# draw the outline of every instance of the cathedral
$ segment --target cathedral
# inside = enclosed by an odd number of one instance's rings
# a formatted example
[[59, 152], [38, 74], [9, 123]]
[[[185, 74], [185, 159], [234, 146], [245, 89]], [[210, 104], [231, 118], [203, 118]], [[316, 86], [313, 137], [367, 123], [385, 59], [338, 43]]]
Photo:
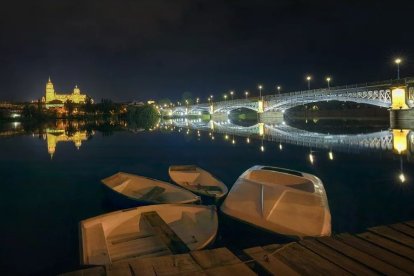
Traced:
[[59, 94], [55, 92], [53, 84], [51, 81], [50, 76], [49, 79], [46, 85], [45, 98], [44, 96], [43, 100], [46, 104], [47, 109], [48, 108], [53, 107], [61, 107], [68, 100], [72, 101], [74, 103], [85, 103], [87, 95], [81, 93], [80, 89], [76, 86], [75, 87], [72, 94]]

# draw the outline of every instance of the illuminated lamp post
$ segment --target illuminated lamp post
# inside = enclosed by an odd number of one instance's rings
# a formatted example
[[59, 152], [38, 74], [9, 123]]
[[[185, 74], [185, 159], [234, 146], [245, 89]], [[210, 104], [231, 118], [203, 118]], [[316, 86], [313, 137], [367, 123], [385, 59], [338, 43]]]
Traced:
[[397, 58], [393, 61], [397, 64], [397, 78], [399, 81], [400, 77], [400, 64], [402, 61], [402, 59], [401, 58]]
[[328, 85], [328, 89], [330, 89], [330, 85], [331, 77], [327, 77], [326, 80]]
[[306, 78], [308, 86], [308, 90], [310, 90], [310, 82], [312, 78], [310, 77], [312, 76], [307, 76]]
[[246, 100], [248, 97], [249, 92], [247, 91], [245, 91]]

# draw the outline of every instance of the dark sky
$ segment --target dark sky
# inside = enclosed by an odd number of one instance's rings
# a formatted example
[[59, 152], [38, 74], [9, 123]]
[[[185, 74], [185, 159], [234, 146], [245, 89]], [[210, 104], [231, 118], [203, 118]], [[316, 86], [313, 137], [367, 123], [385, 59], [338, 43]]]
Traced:
[[278, 83], [287, 91], [306, 88], [305, 73], [313, 74], [313, 87], [325, 85], [324, 79], [329, 73], [333, 78], [333, 84], [342, 84], [389, 79], [397, 74], [392, 60], [396, 56], [402, 56], [404, 60], [400, 70], [403, 76], [414, 75], [414, 4], [400, 3], [396, 1], [309, 1], [284, 0], [280, 1], [240, 0], [227, 1], [169, 0], [146, 0], [142, 1], [122, 0], [36, 0], [24, 1], [2, 1], [0, 9], [0, 100], [28, 100], [41, 97], [49, 74], [57, 91], [71, 91], [76, 83], [94, 99], [109, 98], [118, 101], [170, 98], [177, 101], [186, 90], [204, 99], [211, 93], [217, 97], [233, 88], [239, 93], [246, 89], [256, 91], [257, 83], [263, 83], [267, 94]]

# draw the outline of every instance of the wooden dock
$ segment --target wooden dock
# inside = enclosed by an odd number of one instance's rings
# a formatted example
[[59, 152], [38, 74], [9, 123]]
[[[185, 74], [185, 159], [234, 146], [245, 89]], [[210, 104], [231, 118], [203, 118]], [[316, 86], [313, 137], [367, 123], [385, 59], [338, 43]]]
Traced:
[[375, 275], [385, 274], [390, 275], [414, 275], [414, 221], [370, 228], [366, 232], [354, 235], [345, 233], [321, 238], [312, 238], [286, 244], [274, 244], [244, 249], [244, 255], [237, 256], [226, 248], [221, 248], [191, 252], [184, 254], [145, 258], [138, 258], [121, 261], [104, 266], [95, 267], [64, 274], [68, 276], [105, 275], [209, 275], [301, 275], [348, 275], [352, 274]]

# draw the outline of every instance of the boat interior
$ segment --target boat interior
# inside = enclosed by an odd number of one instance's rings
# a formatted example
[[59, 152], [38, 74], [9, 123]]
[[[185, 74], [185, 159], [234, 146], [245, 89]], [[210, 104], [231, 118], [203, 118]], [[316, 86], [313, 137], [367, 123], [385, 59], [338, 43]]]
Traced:
[[297, 189], [302, 191], [311, 193], [315, 192], [315, 188], [313, 182], [306, 178], [301, 174], [299, 175], [290, 173], [290, 171], [284, 170], [280, 171], [272, 170], [266, 168], [258, 170], [252, 170], [247, 173], [244, 177], [245, 179], [265, 185], [275, 185], [273, 184], [288, 186], [291, 188]]
[[[87, 220], [81, 224], [83, 235], [83, 261], [87, 264], [103, 264], [134, 257], [167, 255], [172, 253], [171, 249], [159, 234], [158, 230], [148, 223], [144, 216], [140, 214], [146, 214], [135, 209], [116, 212], [115, 214], [105, 215]], [[212, 234], [215, 235], [214, 224], [217, 228], [217, 223], [212, 222], [212, 210], [209, 208], [187, 208], [170, 206], [155, 211], [161, 218], [191, 250], [200, 249], [209, 240]], [[154, 211], [150, 208], [146, 208], [147, 212]]]
[[167, 183], [162, 182], [148, 178], [144, 177], [139, 177], [131, 175], [125, 174], [117, 174], [116, 176], [105, 180], [109, 185], [114, 190], [127, 196], [137, 199], [145, 201], [158, 202], [160, 203], [165, 202], [179, 202], [188, 201], [196, 198], [193, 194]]

